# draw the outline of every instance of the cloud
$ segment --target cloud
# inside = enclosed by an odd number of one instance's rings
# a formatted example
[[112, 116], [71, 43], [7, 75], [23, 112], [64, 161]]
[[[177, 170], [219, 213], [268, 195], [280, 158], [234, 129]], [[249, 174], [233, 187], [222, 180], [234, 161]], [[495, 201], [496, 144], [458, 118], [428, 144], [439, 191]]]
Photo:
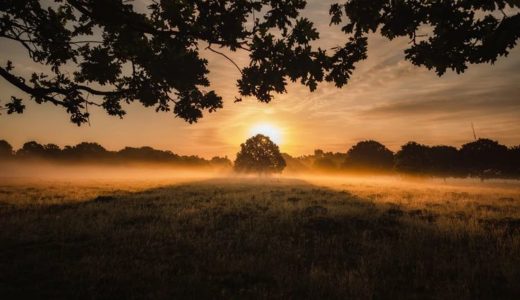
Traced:
[[485, 113], [489, 115], [508, 113], [514, 111], [520, 112], [520, 101], [511, 97], [498, 96], [490, 92], [475, 94], [468, 93], [465, 97], [452, 97], [448, 95], [428, 95], [421, 99], [400, 101], [379, 105], [361, 112], [361, 116], [368, 117], [383, 118], [410, 116], [422, 117], [426, 116], [449, 115], [460, 117], [460, 114], [471, 113]]

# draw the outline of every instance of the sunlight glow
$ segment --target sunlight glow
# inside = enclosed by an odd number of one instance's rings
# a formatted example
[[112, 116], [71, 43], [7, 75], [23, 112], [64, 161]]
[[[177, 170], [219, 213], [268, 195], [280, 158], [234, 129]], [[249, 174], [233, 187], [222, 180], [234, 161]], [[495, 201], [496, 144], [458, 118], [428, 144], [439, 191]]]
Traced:
[[279, 128], [267, 123], [258, 123], [260, 124], [255, 124], [249, 131], [249, 136], [253, 136], [257, 134], [262, 134], [269, 137], [272, 141], [278, 145], [280, 145], [282, 141], [282, 136]]

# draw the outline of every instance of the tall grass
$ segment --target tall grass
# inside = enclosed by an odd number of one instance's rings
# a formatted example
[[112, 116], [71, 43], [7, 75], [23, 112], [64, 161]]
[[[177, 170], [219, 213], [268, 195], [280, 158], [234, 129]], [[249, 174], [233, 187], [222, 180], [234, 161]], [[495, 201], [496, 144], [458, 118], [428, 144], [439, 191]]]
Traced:
[[167, 181], [98, 183], [86, 181], [82, 183], [45, 182], [26, 184], [14, 181], [0, 185], [0, 299], [34, 298], [107, 298], [160, 298], [167, 299], [190, 298], [294, 298], [333, 298], [500, 299], [518, 299], [520, 295], [520, 191], [513, 182], [496, 182], [478, 186], [474, 183], [410, 182], [382, 179], [342, 179], [224, 178], [166, 185]]

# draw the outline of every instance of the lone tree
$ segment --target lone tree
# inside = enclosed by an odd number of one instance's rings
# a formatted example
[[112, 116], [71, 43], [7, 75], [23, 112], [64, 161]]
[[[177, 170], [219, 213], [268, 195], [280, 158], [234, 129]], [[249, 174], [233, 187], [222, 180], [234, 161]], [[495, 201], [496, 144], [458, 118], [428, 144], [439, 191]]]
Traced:
[[[299, 14], [306, 6], [306, 0], [194, 0], [188, 1], [150, 0], [148, 7], [136, 9], [129, 0], [1, 0], [0, 5], [0, 42], [10, 41], [26, 52], [27, 58], [40, 65], [37, 72], [29, 74], [23, 72], [27, 67], [27, 61], [13, 62], [1, 52], [0, 60], [7, 62], [0, 68], [0, 77], [29, 96], [37, 104], [49, 103], [63, 108], [75, 124], [81, 125], [89, 120], [89, 106], [99, 106], [111, 115], [123, 117], [126, 113], [121, 104], [137, 101], [158, 111], [173, 111], [174, 115], [192, 123], [202, 117], [204, 111], [212, 112], [222, 107], [222, 98], [209, 88], [208, 61], [201, 57], [201, 52], [212, 52], [230, 61], [240, 72], [238, 83], [240, 96], [252, 96], [263, 102], [271, 102], [274, 93], [284, 93], [289, 80], [298, 81], [313, 92], [321, 81], [333, 82], [339, 88], [348, 83], [357, 62], [367, 58], [368, 33], [379, 33], [387, 38], [406, 37], [410, 39], [410, 47], [405, 50], [407, 60], [416, 65], [434, 69], [441, 76], [449, 68], [460, 74], [469, 64], [494, 63], [498, 57], [507, 55], [520, 37], [520, 2], [515, 0], [461, 1], [443, 0], [435, 1], [413, 0], [348, 0], [330, 7], [331, 25], [339, 25], [347, 36], [343, 45], [328, 50], [313, 46], [320, 37], [313, 23]], [[9, 113], [22, 113], [26, 107], [24, 99], [13, 96], [0, 109]], [[242, 68], [233, 61], [233, 52], [248, 53], [249, 63]]]
[[286, 167], [286, 163], [282, 155], [279, 150], [279, 147], [269, 139], [269, 137], [259, 134], [247, 139], [245, 143], [241, 144], [241, 150], [237, 153], [237, 157], [234, 164], [235, 171], [249, 173], [259, 173], [263, 174], [268, 173], [280, 173]]

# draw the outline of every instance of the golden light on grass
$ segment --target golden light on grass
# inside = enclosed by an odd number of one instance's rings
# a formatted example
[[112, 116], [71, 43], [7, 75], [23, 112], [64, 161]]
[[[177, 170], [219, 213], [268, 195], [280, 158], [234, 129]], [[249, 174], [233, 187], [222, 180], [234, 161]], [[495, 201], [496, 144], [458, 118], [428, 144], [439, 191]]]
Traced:
[[253, 125], [250, 129], [248, 133], [249, 136], [253, 136], [259, 134], [261, 134], [269, 137], [272, 141], [278, 145], [282, 144], [282, 134], [280, 128], [270, 123], [258, 123]]

